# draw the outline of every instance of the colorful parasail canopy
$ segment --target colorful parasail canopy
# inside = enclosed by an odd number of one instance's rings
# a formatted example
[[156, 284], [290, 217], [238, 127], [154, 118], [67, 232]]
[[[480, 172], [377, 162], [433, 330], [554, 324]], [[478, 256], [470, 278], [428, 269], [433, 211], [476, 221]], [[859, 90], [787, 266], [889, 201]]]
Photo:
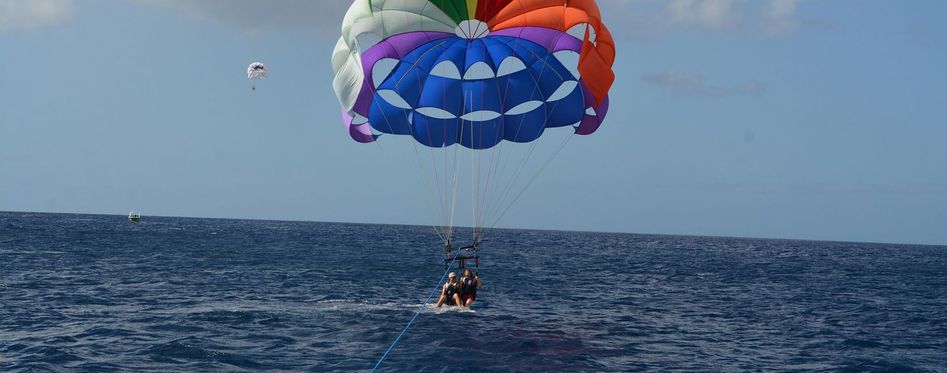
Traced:
[[457, 144], [473, 149], [489, 149], [504, 140], [522, 143], [539, 139], [547, 128], [572, 126], [576, 134], [585, 135], [596, 132], [608, 110], [608, 92], [613, 82], [614, 43], [595, 2], [588, 0], [355, 0], [344, 18], [341, 36], [333, 53], [334, 89], [342, 106], [343, 119], [353, 139], [360, 142], [373, 142], [382, 134], [412, 136], [417, 142], [430, 147], [445, 147]]

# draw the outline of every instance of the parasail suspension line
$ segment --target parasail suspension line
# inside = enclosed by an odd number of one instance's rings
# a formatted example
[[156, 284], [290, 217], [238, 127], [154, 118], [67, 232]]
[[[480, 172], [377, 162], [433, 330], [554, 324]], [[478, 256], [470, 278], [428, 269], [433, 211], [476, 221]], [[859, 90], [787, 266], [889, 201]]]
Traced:
[[[499, 222], [530, 186], [558, 155], [575, 135], [574, 134], [566, 137], [555, 150], [551, 157], [549, 157], [536, 173], [530, 178], [526, 184], [518, 193], [509, 204], [489, 227], [488, 230], [492, 230]], [[478, 241], [483, 239], [484, 232], [478, 239]]]
[[[432, 225], [432, 227], [440, 238], [446, 242], [449, 242], [438, 229], [436, 226]], [[388, 116], [383, 111], [383, 115], [385, 122], [388, 126], [390, 131], [393, 131]], [[382, 147], [381, 143], [377, 141], [373, 141], [377, 146], [380, 151], [384, 152], [384, 148]], [[434, 215], [437, 216], [437, 210], [436, 206], [431, 206], [434, 211]], [[416, 155], [418, 155], [416, 144], [413, 144], [415, 148]], [[425, 174], [423, 166], [421, 166], [422, 174]], [[429, 187], [429, 184], [421, 183], [424, 184]]]
[[[453, 181], [453, 189], [451, 193], [451, 198], [449, 220], [449, 230], [448, 239], [451, 240], [454, 229], [454, 220], [456, 209], [457, 192], [459, 183], [460, 164], [459, 160], [460, 156], [460, 147], [458, 143], [454, 148], [454, 154], [453, 159], [454, 165], [454, 169], [452, 173]], [[464, 98], [464, 107], [466, 107], [466, 95]], [[445, 155], [447, 151], [445, 147]]]
[[451, 266], [458, 256], [456, 254], [448, 265], [447, 268], [438, 282], [429, 294], [424, 303], [422, 303], [416, 312], [393, 342], [370, 371], [370, 373], [374, 373], [376, 370], [383, 362], [412, 325], [430, 301], [451, 270]]

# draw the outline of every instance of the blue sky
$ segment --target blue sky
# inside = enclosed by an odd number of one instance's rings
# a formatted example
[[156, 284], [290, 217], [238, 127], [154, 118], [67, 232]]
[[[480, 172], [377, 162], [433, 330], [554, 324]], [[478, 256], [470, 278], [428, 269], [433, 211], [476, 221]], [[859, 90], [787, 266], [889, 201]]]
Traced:
[[[846, 1], [600, 0], [617, 43], [616, 81], [611, 93], [613, 107], [603, 128], [590, 137], [574, 137], [498, 224], [504, 227], [947, 244], [947, 73], [947, 26], [940, 19], [947, 2]], [[347, 138], [331, 86], [329, 59], [347, 1], [151, 0], [0, 0], [0, 210], [123, 214], [132, 209], [157, 215], [419, 224], [436, 223], [414, 151], [399, 138], [382, 138], [378, 145], [356, 144]], [[273, 74], [252, 93], [244, 74], [247, 63], [264, 60]]]

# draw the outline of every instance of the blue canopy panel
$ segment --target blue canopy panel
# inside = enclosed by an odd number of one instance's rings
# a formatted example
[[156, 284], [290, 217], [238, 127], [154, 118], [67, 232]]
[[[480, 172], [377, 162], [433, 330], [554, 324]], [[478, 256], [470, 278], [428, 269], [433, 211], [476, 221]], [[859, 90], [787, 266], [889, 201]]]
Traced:
[[546, 128], [574, 125], [582, 120], [585, 109], [585, 96], [578, 80], [555, 56], [541, 46], [528, 40], [505, 36], [489, 36], [471, 40], [455, 37], [426, 42], [400, 60], [389, 75], [377, 86], [369, 112], [369, 121], [374, 129], [387, 134], [412, 135], [416, 141], [430, 147], [444, 147], [457, 144], [474, 149], [488, 149], [504, 140], [521, 143], [537, 140]]

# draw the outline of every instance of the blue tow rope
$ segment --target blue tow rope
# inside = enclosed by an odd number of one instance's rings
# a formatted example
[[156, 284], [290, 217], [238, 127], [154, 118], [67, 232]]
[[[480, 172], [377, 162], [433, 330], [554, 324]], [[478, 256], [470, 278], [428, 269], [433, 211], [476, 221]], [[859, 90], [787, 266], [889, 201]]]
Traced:
[[429, 302], [443, 282], [445, 278], [451, 270], [451, 266], [458, 256], [456, 253], [448, 265], [446, 270], [423, 304], [419, 308], [398, 336], [393, 342], [387, 350], [381, 357], [371, 370], [370, 372], [374, 373], [383, 362], [389, 354], [395, 347], [402, 337], [415, 321]]

